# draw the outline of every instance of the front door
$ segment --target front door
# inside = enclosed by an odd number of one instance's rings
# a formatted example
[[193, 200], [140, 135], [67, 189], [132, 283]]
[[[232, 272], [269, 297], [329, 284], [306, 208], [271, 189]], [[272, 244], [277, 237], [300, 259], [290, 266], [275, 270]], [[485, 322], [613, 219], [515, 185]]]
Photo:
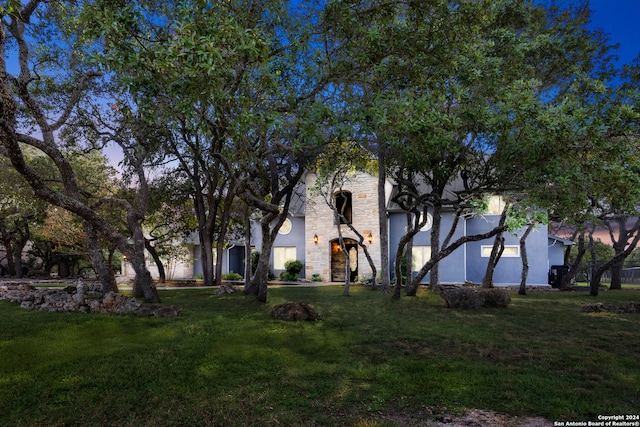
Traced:
[[[330, 242], [331, 248], [331, 282], [345, 282], [346, 266], [346, 257], [341, 247], [338, 239], [337, 239]], [[357, 279], [358, 273], [358, 246], [356, 241], [352, 239], [344, 239], [345, 247], [349, 254], [349, 267], [350, 281], [353, 282]]]

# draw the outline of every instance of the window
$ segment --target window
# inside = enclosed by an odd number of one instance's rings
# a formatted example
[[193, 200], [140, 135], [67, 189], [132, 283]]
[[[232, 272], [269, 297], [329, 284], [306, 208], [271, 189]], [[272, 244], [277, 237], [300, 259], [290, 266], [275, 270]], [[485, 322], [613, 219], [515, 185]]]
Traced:
[[412, 271], [418, 271], [428, 262], [431, 257], [431, 246], [413, 246], [412, 255]]
[[282, 235], [286, 235], [289, 234], [292, 228], [292, 222], [287, 217], [283, 223], [278, 231], [278, 233]]
[[285, 270], [285, 265], [286, 261], [292, 260], [296, 260], [296, 247], [275, 247], [273, 251], [273, 266], [274, 270]]
[[[505, 245], [502, 257], [520, 257], [520, 247], [517, 245]], [[481, 257], [490, 257], [493, 246], [491, 245], [482, 245], [481, 248]]]
[[421, 229], [421, 231], [427, 231], [431, 229], [432, 228], [433, 220], [433, 216], [428, 213], [421, 212], [420, 217], [420, 222], [422, 222], [424, 218], [425, 213], [427, 217], [425, 224]]
[[352, 224], [352, 193], [345, 191], [340, 191], [335, 194], [335, 206], [340, 216], [339, 224]]
[[489, 196], [487, 207], [487, 211], [486, 214], [491, 215], [501, 215], [505, 207], [505, 201], [503, 197], [497, 195]]

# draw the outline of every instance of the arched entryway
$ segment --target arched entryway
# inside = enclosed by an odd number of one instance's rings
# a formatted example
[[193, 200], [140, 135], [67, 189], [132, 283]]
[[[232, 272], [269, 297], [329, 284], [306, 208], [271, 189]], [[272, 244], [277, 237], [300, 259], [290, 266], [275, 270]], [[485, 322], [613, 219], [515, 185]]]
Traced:
[[[331, 248], [331, 282], [345, 282], [345, 275], [346, 257], [340, 245], [339, 239], [335, 239], [330, 242]], [[349, 269], [350, 275], [350, 281], [355, 281], [358, 276], [358, 243], [354, 240], [345, 238], [344, 241], [346, 249], [349, 253], [350, 263]]]

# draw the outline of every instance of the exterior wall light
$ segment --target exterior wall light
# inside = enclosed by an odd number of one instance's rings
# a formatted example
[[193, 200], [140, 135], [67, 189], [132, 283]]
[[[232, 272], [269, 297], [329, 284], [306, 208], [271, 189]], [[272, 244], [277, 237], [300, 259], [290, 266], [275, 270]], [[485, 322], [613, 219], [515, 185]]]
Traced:
[[319, 238], [317, 234], [314, 234], [313, 241], [316, 244], [318, 244]]
[[368, 243], [371, 244], [373, 239], [373, 237], [372, 233], [369, 233], [367, 237]]

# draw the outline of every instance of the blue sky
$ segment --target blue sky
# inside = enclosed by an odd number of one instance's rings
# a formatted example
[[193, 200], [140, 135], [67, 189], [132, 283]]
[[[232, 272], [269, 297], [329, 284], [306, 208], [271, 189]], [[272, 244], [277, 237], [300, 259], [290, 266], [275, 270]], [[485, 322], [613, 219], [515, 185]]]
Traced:
[[637, 56], [640, 51], [640, 0], [590, 0], [590, 6], [593, 12], [591, 26], [594, 28], [600, 28], [609, 34], [610, 39], [612, 43], [619, 43], [620, 47], [617, 52], [620, 65], [629, 63]]

